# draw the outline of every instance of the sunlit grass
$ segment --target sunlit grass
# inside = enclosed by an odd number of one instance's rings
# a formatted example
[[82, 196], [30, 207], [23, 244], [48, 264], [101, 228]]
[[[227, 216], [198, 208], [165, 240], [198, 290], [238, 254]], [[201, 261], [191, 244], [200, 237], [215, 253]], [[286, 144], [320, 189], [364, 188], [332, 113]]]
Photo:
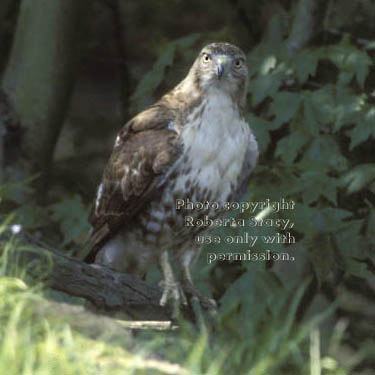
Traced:
[[146, 373], [169, 374], [188, 374], [180, 365], [160, 360], [155, 360], [145, 357], [142, 352], [132, 353], [126, 349], [128, 337], [124, 337], [124, 345], [119, 344], [118, 339], [111, 343], [111, 338], [103, 332], [103, 337], [90, 338], [90, 332], [79, 332], [61, 318], [45, 316], [39, 307], [47, 304], [43, 297], [18, 278], [2, 277], [0, 281], [0, 374], [18, 375], [77, 374], [142, 374]]
[[[286, 303], [273, 304], [274, 313], [268, 315], [264, 325], [252, 327], [251, 334], [245, 339], [240, 340], [231, 334], [230, 327], [241, 327], [242, 322], [234, 315], [229, 322], [219, 316], [219, 325], [214, 335], [201, 334], [189, 323], [181, 322], [179, 330], [159, 332], [153, 331], [142, 332], [133, 337], [124, 330], [124, 334], [108, 329], [108, 323], [116, 324], [115, 320], [94, 316], [95, 321], [91, 325], [87, 323], [91, 314], [78, 307], [80, 312], [73, 314], [68, 305], [48, 300], [41, 284], [28, 284], [22, 269], [8, 260], [17, 258], [10, 256], [16, 249], [17, 244], [11, 240], [2, 244], [2, 254], [0, 261], [0, 374], [17, 375], [122, 374], [174, 374], [181, 375], [196, 374], [219, 375], [350, 375], [349, 369], [343, 369], [335, 357], [322, 353], [319, 344], [318, 326], [331, 311], [326, 311], [296, 329], [293, 325], [296, 310], [303, 288], [298, 292], [285, 315], [281, 315]], [[338, 351], [345, 327], [341, 324], [337, 328], [332, 337], [332, 346]], [[316, 358], [320, 359], [318, 364], [310, 362]]]
[[[85, 374], [142, 374], [146, 373], [169, 374], [186, 374], [180, 365], [144, 357], [146, 350], [140, 350], [136, 353], [131, 353], [127, 348], [129, 344], [129, 335], [117, 336], [106, 330], [103, 317], [103, 332], [92, 331], [86, 321], [82, 321], [82, 329], [75, 329], [81, 325], [76, 321], [72, 322], [68, 312], [62, 308], [59, 315], [59, 311], [51, 313], [50, 305], [54, 306], [55, 302], [46, 300], [40, 285], [27, 285], [21, 278], [23, 274], [21, 269], [14, 264], [10, 266], [8, 261], [10, 253], [15, 250], [16, 245], [11, 241], [2, 244], [2, 254], [0, 261], [0, 374], [14, 375]], [[100, 324], [100, 317], [96, 320]], [[78, 317], [82, 319], [82, 314]]]

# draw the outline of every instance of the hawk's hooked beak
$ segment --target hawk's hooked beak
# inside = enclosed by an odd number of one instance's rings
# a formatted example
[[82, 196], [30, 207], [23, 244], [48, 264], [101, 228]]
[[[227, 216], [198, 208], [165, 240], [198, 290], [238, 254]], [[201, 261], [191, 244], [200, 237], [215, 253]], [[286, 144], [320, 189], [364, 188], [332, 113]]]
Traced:
[[219, 56], [216, 61], [217, 61], [216, 74], [220, 80], [225, 71], [226, 66], [228, 61], [226, 56]]

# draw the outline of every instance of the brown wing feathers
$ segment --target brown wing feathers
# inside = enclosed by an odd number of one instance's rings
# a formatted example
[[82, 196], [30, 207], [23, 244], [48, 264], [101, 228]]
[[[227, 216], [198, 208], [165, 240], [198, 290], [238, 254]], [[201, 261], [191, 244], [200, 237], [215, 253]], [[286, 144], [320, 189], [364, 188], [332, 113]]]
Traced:
[[173, 119], [171, 111], [159, 106], [154, 106], [137, 116], [123, 127], [118, 136], [115, 147], [103, 175], [102, 181], [99, 188], [97, 201], [91, 212], [89, 220], [93, 228], [90, 240], [91, 250], [84, 260], [88, 262], [93, 262], [98, 251], [105, 242], [109, 239], [149, 201], [150, 197], [158, 193], [158, 185], [164, 174], [173, 164], [180, 152], [180, 148], [178, 136], [175, 132], [168, 130], [168, 125]]

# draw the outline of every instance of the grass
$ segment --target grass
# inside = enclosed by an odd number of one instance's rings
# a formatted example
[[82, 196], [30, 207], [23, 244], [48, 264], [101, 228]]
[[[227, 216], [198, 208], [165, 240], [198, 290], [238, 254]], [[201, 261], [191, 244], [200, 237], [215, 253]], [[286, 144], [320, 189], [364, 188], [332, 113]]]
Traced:
[[[321, 353], [319, 330], [319, 325], [330, 312], [329, 310], [296, 328], [292, 325], [299, 295], [284, 314], [280, 313], [285, 305], [282, 301], [278, 307], [273, 300], [274, 313], [268, 313], [267, 319], [261, 319], [261, 324], [255, 320], [248, 336], [237, 337], [242, 323], [234, 313], [224, 318], [219, 313], [219, 327], [214, 335], [199, 334], [188, 322], [181, 322], [180, 330], [163, 332], [147, 331], [132, 335], [114, 319], [93, 315], [80, 306], [51, 300], [49, 291], [40, 284], [34, 284], [28, 280], [21, 267], [9, 263], [7, 254], [16, 251], [18, 245], [11, 240], [4, 244], [0, 264], [0, 374], [15, 375], [50, 375], [91, 374], [100, 375], [131, 374], [150, 375], [154, 374], [261, 375], [351, 375], [352, 363], [344, 368], [334, 356]], [[339, 348], [344, 329], [342, 323], [334, 330], [330, 345]]]

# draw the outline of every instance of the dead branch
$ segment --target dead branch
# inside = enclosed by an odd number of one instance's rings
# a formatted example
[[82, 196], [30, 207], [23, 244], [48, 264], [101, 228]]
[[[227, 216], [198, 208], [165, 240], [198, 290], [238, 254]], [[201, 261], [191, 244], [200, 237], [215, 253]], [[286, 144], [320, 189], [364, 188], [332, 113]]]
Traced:
[[[18, 252], [15, 256], [24, 267], [27, 275], [43, 282], [53, 289], [64, 292], [72, 296], [83, 297], [97, 309], [110, 313], [119, 312], [124, 313], [128, 317], [140, 320], [170, 320], [172, 313], [171, 308], [159, 306], [159, 302], [162, 292], [160, 288], [149, 284], [137, 278], [127, 274], [117, 272], [97, 264], [87, 264], [80, 261], [49, 250], [32, 248], [31, 250]], [[187, 307], [182, 313], [190, 315]]]

